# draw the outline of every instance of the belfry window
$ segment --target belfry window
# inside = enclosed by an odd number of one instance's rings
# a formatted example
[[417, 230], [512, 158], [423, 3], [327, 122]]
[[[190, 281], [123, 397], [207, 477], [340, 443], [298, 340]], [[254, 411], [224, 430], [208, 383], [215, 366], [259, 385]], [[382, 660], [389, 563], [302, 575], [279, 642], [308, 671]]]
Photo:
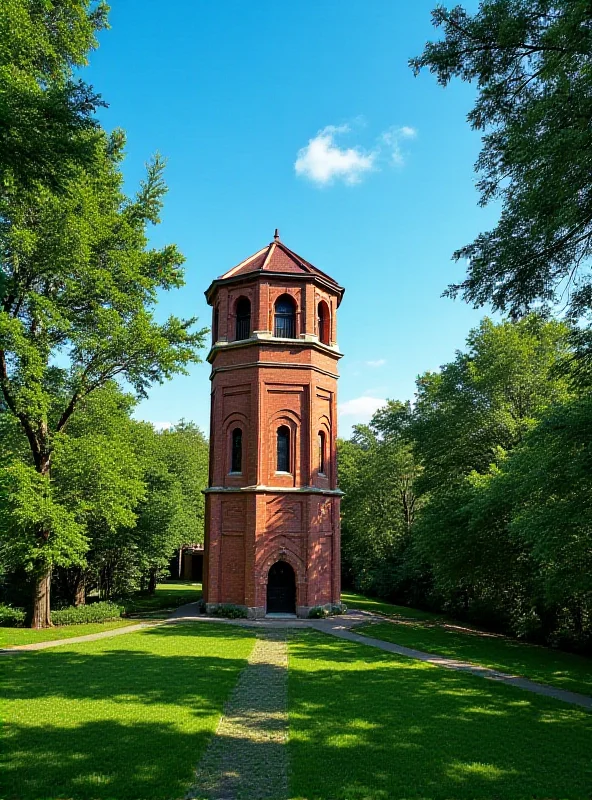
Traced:
[[318, 435], [318, 444], [319, 452], [318, 456], [319, 470], [319, 474], [324, 475], [326, 474], [326, 436], [324, 431], [320, 431]]
[[296, 338], [296, 306], [294, 300], [288, 295], [282, 295], [277, 300], [275, 304], [274, 325], [274, 336], [281, 338]]
[[236, 321], [235, 340], [249, 339], [251, 330], [251, 304], [248, 298], [242, 297], [237, 301], [236, 308]]
[[214, 345], [218, 341], [219, 335], [219, 308], [220, 307], [216, 306], [213, 313], [212, 338]]
[[281, 426], [277, 431], [277, 472], [291, 472], [290, 457], [290, 429], [286, 426]]
[[242, 430], [239, 428], [235, 428], [232, 432], [232, 441], [231, 464], [231, 473], [242, 473]]
[[318, 305], [317, 314], [317, 318], [318, 336], [321, 343], [329, 345], [330, 339], [330, 315], [328, 307], [324, 301], [320, 301]]

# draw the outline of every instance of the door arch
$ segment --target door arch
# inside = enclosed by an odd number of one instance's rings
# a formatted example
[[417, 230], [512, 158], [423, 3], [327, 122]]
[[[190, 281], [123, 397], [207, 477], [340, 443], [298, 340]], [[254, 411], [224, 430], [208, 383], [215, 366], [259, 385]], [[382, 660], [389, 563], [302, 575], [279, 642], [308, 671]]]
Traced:
[[277, 613], [296, 614], [296, 578], [294, 570], [288, 562], [284, 561], [278, 561], [273, 564], [269, 570], [267, 585], [267, 598], [266, 613]]

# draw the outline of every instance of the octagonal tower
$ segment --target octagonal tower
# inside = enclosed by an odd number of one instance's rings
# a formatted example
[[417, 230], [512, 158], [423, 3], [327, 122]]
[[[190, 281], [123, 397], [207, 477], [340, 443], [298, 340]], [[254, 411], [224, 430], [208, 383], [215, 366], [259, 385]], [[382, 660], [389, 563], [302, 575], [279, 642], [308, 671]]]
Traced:
[[271, 613], [307, 615], [311, 607], [340, 603], [340, 492], [337, 486], [336, 460], [338, 351], [336, 316], [344, 291], [334, 280], [285, 246], [276, 231], [274, 241], [211, 283], [205, 297], [213, 308], [212, 347], [208, 357], [212, 370], [209, 486], [207, 490], [204, 575], [204, 598], [209, 608], [226, 602], [246, 607], [251, 618]]

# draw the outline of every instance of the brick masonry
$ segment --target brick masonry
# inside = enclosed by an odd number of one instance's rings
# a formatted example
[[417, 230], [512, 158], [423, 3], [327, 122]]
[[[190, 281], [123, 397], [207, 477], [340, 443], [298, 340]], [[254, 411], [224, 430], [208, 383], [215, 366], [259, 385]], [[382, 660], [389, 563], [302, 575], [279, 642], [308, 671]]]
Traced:
[[[337, 487], [336, 453], [338, 360], [336, 312], [344, 290], [325, 274], [295, 268], [291, 273], [271, 273], [261, 269], [215, 280], [206, 295], [213, 308], [213, 343], [208, 359], [212, 366], [210, 475], [206, 498], [206, 528], [204, 574], [204, 594], [207, 604], [231, 603], [248, 607], [250, 616], [264, 616], [266, 609], [268, 571], [277, 560], [287, 561], [295, 572], [297, 613], [304, 617], [313, 606], [340, 602], [340, 493]], [[296, 304], [295, 339], [273, 338], [275, 300], [287, 293]], [[283, 425], [290, 430], [290, 471], [277, 472], [277, 429]], [[250, 338], [236, 341], [236, 304], [243, 297], [251, 303]], [[242, 433], [242, 468], [240, 474], [232, 473], [232, 432], [238, 428]], [[319, 304], [328, 316], [324, 331], [319, 330]], [[324, 470], [320, 470], [320, 432], [324, 435]]]

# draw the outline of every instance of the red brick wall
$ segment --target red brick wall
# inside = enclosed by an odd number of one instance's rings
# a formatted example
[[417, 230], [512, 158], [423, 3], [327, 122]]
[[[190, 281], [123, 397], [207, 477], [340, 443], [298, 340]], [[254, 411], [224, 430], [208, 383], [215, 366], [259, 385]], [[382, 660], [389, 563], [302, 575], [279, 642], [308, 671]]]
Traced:
[[[210, 300], [219, 308], [219, 345], [212, 350], [212, 397], [210, 463], [210, 490], [206, 498], [206, 548], [204, 568], [204, 592], [207, 603], [236, 603], [252, 608], [265, 609], [268, 570], [280, 557], [291, 564], [296, 574], [297, 605], [303, 608], [340, 601], [340, 551], [339, 496], [331, 492], [336, 489], [337, 383], [337, 364], [340, 354], [334, 349], [302, 338], [317, 335], [317, 305], [322, 298], [330, 309], [330, 342], [335, 343], [337, 295], [318, 287], [306, 276], [300, 281], [247, 276], [242, 281], [220, 286]], [[298, 305], [296, 340], [292, 342], [256, 339], [233, 344], [236, 320], [235, 307], [240, 296], [251, 300], [251, 331], [273, 331], [273, 304], [282, 293], [290, 293]], [[291, 429], [291, 474], [276, 473], [276, 434], [281, 424]], [[230, 474], [232, 430], [237, 427], [242, 431], [242, 473]], [[325, 474], [319, 474], [319, 431], [325, 432]]]

